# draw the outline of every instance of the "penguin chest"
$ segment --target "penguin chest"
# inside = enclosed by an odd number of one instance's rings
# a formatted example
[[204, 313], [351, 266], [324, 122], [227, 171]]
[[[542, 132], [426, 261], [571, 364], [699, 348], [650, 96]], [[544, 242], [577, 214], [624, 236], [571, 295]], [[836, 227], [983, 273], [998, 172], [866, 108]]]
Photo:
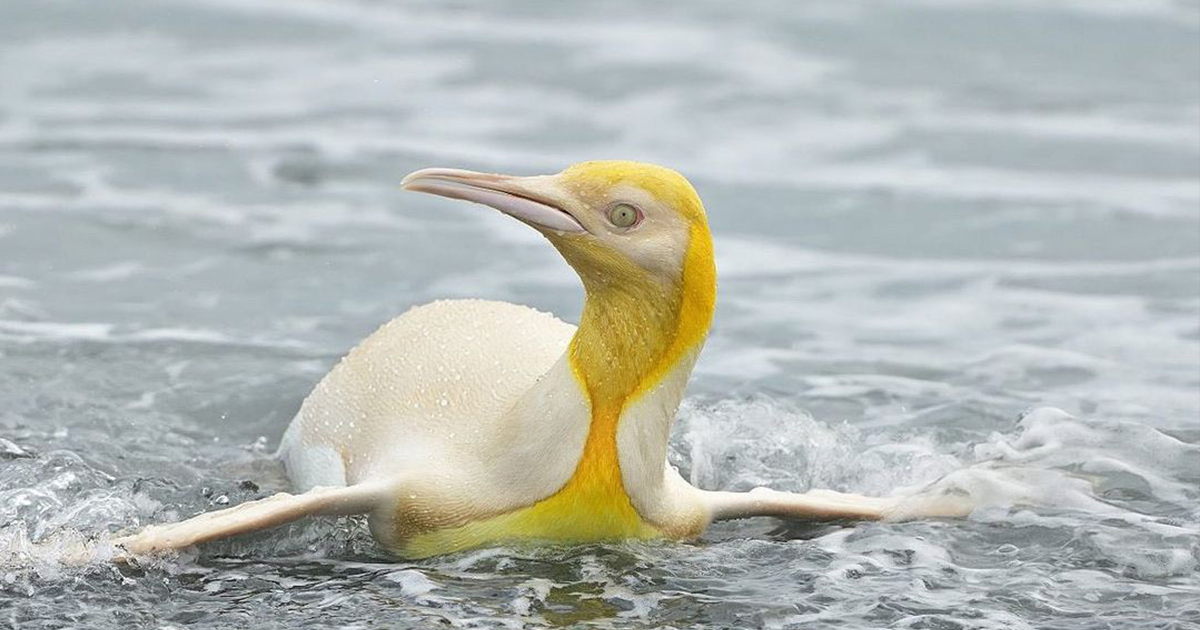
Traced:
[[[616, 451], [615, 436], [598, 434], [594, 430], [588, 437], [583, 453], [573, 474], [561, 488], [549, 496], [530, 505], [500, 514], [484, 517], [464, 525], [427, 530], [406, 537], [396, 545], [400, 554], [409, 557], [428, 557], [486, 545], [527, 541], [578, 543], [610, 540], [659, 538], [665, 535], [641, 516], [635, 508], [625, 488]], [[412, 516], [415, 512], [402, 510], [396, 515], [399, 521]], [[420, 525], [412, 524], [407, 531], [421, 531]]]

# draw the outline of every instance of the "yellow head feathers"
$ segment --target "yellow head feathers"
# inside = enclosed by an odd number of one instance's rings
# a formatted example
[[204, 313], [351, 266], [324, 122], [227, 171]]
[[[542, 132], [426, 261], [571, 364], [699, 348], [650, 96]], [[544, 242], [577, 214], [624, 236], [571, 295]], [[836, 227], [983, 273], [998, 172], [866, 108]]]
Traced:
[[[589, 292], [641, 288], [653, 292], [662, 286], [672, 293], [684, 289], [712, 293], [715, 289], [711, 239], [703, 205], [691, 184], [675, 170], [647, 163], [614, 160], [583, 162], [549, 178], [567, 200], [563, 207], [585, 228], [585, 232], [548, 236], [581, 277]], [[613, 218], [624, 218], [631, 213], [637, 216], [631, 226]]]
[[688, 180], [677, 171], [653, 164], [626, 160], [599, 160], [579, 163], [565, 169], [558, 176], [575, 194], [585, 198], [602, 198], [612, 189], [619, 186], [635, 187], [648, 193], [664, 205], [674, 210], [691, 223], [702, 225], [707, 229], [707, 223], [703, 206], [698, 195]]

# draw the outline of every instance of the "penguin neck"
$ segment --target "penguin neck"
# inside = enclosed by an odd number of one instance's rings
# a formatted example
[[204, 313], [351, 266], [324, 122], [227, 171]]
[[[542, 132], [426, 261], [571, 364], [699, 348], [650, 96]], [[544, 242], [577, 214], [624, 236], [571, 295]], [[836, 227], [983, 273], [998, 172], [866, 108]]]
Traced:
[[566, 353], [570, 367], [590, 407], [590, 424], [583, 454], [575, 476], [620, 480], [617, 432], [626, 411], [641, 398], [653, 395], [652, 418], [642, 418], [656, 426], [640, 434], [653, 435], [655, 444], [643, 444], [638, 448], [661, 462], [647, 464], [660, 466], [665, 461], [667, 437], [696, 357], [707, 336], [715, 301], [715, 269], [712, 262], [711, 242], [706, 230], [694, 232], [683, 262], [680, 283], [668, 283], [645, 272], [616, 274], [581, 274], [587, 294], [579, 325]]
[[681, 303], [680, 292], [654, 282], [647, 282], [632, 286], [589, 286], [579, 326], [568, 347], [568, 358], [574, 374], [592, 407], [593, 424], [601, 416], [611, 415], [653, 387], [672, 366], [677, 358], [671, 351], [679, 334]]

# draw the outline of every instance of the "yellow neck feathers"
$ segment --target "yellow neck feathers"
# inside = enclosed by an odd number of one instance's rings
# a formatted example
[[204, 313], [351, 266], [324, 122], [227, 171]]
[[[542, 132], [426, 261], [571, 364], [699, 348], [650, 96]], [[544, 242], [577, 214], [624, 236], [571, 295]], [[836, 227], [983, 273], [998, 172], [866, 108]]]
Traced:
[[590, 399], [593, 418], [589, 446], [596, 440], [608, 441], [624, 408], [659, 383], [687, 352], [703, 342], [707, 334], [715, 301], [715, 270], [712, 260], [711, 240], [704, 226], [693, 227], [685, 258], [681, 284], [671, 286], [644, 273], [619, 268], [631, 264], [626, 261], [605, 261], [607, 269], [621, 272], [599, 275], [604, 280], [586, 279], [587, 296], [579, 327], [569, 347], [571, 365], [580, 384]]
[[620, 253], [598, 242], [554, 243], [579, 275], [586, 288], [586, 300], [579, 327], [569, 347], [570, 362], [580, 383], [590, 399], [593, 411], [593, 432], [606, 418], [615, 423], [622, 408], [658, 383], [687, 352], [703, 342], [707, 334], [715, 303], [716, 275], [711, 238], [702, 204], [689, 183], [679, 173], [656, 166], [624, 161], [602, 161], [577, 164], [562, 174], [584, 196], [589, 196], [588, 187], [603, 191], [623, 182], [631, 182], [674, 210], [687, 228], [687, 244], [677, 278], [668, 279], [646, 271]]
[[618, 455], [617, 431], [623, 413], [634, 401], [654, 388], [689, 353], [705, 341], [715, 303], [715, 272], [710, 235], [705, 224], [692, 226], [680, 284], [671, 286], [637, 271], [611, 273], [628, 262], [613, 260], [604, 261], [611, 275], [599, 274], [600, 279], [585, 279], [587, 297], [579, 328], [569, 347], [570, 362], [577, 380], [589, 399], [592, 412], [591, 425], [581, 459], [569, 482], [550, 501], [568, 503], [576, 517], [594, 525], [593, 538], [643, 537], [656, 535], [634, 510], [624, 487]]

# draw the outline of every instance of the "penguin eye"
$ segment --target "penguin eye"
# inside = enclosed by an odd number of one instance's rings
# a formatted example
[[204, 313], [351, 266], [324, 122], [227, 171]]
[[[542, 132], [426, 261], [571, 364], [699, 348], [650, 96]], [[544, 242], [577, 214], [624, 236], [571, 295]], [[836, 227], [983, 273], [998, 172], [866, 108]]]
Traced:
[[630, 204], [624, 203], [617, 203], [610, 208], [608, 214], [608, 219], [614, 226], [622, 228], [627, 228], [636, 224], [641, 218], [641, 214], [639, 210]]

